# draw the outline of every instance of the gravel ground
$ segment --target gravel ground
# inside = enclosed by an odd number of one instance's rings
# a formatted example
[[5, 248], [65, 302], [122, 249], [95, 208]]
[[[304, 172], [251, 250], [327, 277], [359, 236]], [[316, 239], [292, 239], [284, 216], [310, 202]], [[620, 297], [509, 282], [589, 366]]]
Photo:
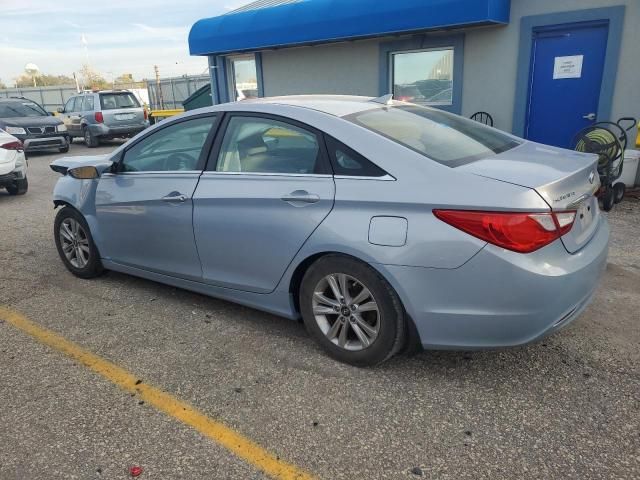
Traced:
[[[311, 341], [300, 324], [214, 299], [113, 272], [93, 281], [78, 280], [65, 270], [53, 245], [51, 193], [57, 177], [47, 167], [53, 155], [34, 155], [30, 160], [30, 192], [22, 198], [0, 194], [0, 215], [3, 221], [0, 254], [0, 302], [189, 403], [211, 417], [226, 423], [286, 460], [324, 479], [537, 479], [541, 478], [640, 479], [640, 201], [625, 201], [609, 215], [612, 231], [610, 262], [594, 302], [572, 326], [536, 344], [507, 350], [478, 352], [425, 352], [411, 357], [400, 356], [376, 369], [357, 369], [331, 361]], [[127, 466], [143, 465], [143, 478], [194, 478], [259, 479], [262, 474], [184, 425], [156, 411], [71, 360], [43, 346], [5, 322], [0, 326], [0, 480], [127, 478]], [[72, 145], [71, 155], [87, 154], [83, 145]]]

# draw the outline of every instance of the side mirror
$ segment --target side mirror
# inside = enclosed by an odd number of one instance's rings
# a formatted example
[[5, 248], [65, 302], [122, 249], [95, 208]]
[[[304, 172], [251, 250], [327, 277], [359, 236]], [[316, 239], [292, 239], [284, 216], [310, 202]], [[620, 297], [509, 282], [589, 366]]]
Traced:
[[58, 113], [64, 113], [64, 108], [62, 107], [58, 107], [57, 110]]

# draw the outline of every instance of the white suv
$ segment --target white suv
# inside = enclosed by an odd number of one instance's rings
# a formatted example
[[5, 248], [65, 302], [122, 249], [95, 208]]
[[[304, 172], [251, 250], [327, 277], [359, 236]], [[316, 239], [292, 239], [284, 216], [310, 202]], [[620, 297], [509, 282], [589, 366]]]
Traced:
[[0, 188], [6, 188], [10, 195], [21, 195], [26, 193], [28, 188], [27, 173], [27, 163], [22, 142], [20, 140], [0, 129]]

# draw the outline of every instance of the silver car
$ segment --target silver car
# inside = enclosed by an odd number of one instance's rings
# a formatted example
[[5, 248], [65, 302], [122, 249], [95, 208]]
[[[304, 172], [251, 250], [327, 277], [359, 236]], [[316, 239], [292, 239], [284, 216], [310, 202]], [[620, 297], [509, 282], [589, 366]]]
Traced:
[[594, 195], [599, 190], [596, 157], [529, 142], [456, 115], [384, 98], [305, 96], [253, 100], [195, 110], [153, 127], [106, 156], [64, 158], [50, 165], [61, 174], [52, 197], [59, 210], [55, 222], [55, 240], [62, 261], [71, 272], [83, 278], [95, 277], [108, 268], [250, 306], [293, 319], [302, 318], [309, 332], [333, 358], [356, 365], [375, 365], [404, 348], [455, 349], [493, 348], [525, 344], [559, 329], [575, 319], [590, 301], [606, 263], [609, 229]]
[[101, 140], [117, 138], [131, 138], [149, 126], [147, 112], [132, 92], [125, 90], [110, 90], [112, 91], [85, 92], [68, 99], [64, 107], [57, 109], [66, 126], [70, 141], [75, 137], [82, 137], [87, 147], [97, 147]]

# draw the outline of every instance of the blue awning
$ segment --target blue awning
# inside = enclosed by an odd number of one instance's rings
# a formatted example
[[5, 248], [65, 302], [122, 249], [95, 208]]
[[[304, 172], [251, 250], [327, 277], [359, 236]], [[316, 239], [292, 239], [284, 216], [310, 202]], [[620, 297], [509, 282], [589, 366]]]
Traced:
[[194, 24], [189, 35], [189, 46], [191, 55], [207, 55], [322, 43], [448, 28], [509, 23], [510, 0], [302, 0], [270, 7], [246, 10], [201, 20]]

